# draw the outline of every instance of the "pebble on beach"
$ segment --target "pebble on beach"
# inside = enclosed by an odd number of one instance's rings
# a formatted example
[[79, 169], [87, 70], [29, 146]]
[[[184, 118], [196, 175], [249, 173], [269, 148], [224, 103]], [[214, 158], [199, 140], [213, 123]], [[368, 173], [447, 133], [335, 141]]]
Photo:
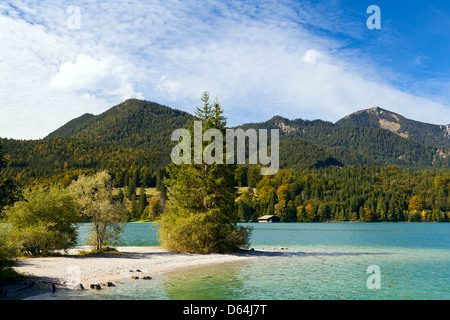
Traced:
[[90, 287], [91, 289], [100, 290], [101, 290], [101, 285], [99, 284], [91, 284]]

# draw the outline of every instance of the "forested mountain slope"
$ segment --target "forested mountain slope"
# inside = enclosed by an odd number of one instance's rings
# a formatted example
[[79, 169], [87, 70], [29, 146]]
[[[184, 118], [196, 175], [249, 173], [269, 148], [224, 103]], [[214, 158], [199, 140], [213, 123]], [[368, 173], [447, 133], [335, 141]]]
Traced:
[[[22, 184], [41, 179], [67, 179], [81, 172], [88, 172], [108, 169], [114, 174], [119, 185], [127, 184], [127, 178], [139, 172], [146, 184], [153, 184], [158, 171], [170, 163], [170, 153], [174, 143], [170, 141], [171, 134], [175, 129], [184, 128], [193, 117], [191, 114], [152, 102], [141, 100], [131, 99], [113, 107], [100, 115], [85, 114], [67, 123], [41, 140], [23, 141], [8, 139], [1, 140], [7, 160], [3, 165], [2, 176], [13, 179]], [[302, 169], [352, 166], [386, 166], [395, 165], [401, 168], [421, 169], [450, 168], [450, 156], [445, 127], [417, 122], [380, 108], [373, 108], [354, 113], [335, 123], [319, 120], [312, 121], [299, 119], [291, 120], [277, 116], [263, 123], [248, 123], [238, 127], [244, 129], [280, 129], [280, 169]]]

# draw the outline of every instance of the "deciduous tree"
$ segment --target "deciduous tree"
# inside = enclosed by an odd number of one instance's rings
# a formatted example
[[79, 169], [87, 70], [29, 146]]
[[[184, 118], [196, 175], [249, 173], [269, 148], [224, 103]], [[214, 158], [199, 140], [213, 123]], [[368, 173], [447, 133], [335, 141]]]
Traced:
[[11, 228], [11, 239], [20, 246], [23, 251], [32, 255], [47, 255], [56, 250], [67, 249], [75, 243], [77, 238], [76, 226], [75, 224], [81, 221], [80, 209], [76, 199], [70, 191], [58, 186], [53, 186], [48, 188], [42, 187], [38, 187], [28, 190], [24, 194], [24, 199], [15, 203], [7, 212], [7, 220]]
[[107, 246], [115, 246], [120, 234], [123, 230], [123, 225], [126, 221], [127, 215], [127, 210], [123, 203], [118, 202], [113, 199], [111, 177], [105, 170], [92, 176], [82, 175], [70, 185], [70, 189], [74, 192], [77, 197], [83, 211], [93, 225], [88, 243], [95, 248], [99, 252]]

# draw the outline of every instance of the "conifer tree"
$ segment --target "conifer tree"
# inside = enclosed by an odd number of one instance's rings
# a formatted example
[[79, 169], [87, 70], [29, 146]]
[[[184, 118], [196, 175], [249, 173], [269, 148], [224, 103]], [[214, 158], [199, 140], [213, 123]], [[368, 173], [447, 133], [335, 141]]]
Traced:
[[145, 193], [145, 188], [141, 187], [140, 189], [140, 193], [138, 197], [138, 199], [137, 210], [139, 215], [138, 218], [141, 218], [148, 203], [147, 197]]
[[[216, 156], [218, 151], [222, 151], [223, 163], [206, 163], [204, 159], [200, 164], [171, 164], [168, 169], [168, 176], [166, 180], [167, 194], [166, 210], [161, 219], [160, 228], [160, 234], [162, 245], [169, 250], [179, 252], [205, 253], [224, 252], [231, 252], [248, 245], [250, 231], [246, 228], [237, 225], [238, 217], [238, 212], [235, 201], [237, 194], [235, 175], [235, 165], [225, 164], [226, 146], [223, 150], [211, 149], [209, 143], [202, 142], [202, 152], [211, 152], [212, 157]], [[202, 137], [207, 129], [217, 129], [224, 136], [226, 123], [222, 108], [217, 100], [211, 105], [209, 101], [209, 94], [205, 92], [202, 97], [203, 107], [196, 110], [196, 120], [202, 122]], [[196, 139], [191, 125], [188, 129], [191, 134], [192, 139]], [[194, 154], [193, 147], [191, 153]]]

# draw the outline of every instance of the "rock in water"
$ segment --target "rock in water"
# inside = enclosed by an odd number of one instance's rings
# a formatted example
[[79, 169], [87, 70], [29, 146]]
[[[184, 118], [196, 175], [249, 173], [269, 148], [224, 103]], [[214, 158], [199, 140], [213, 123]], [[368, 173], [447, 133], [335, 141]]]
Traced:
[[80, 283], [76, 285], [75, 288], [76, 291], [83, 291], [84, 289], [83, 285]]

